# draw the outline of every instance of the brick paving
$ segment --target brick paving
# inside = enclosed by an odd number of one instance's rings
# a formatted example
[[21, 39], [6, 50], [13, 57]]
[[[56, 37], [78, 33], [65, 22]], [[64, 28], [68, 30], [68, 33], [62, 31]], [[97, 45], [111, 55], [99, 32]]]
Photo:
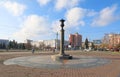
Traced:
[[15, 65], [9, 65], [7, 66], [3, 64], [3, 61], [8, 60], [6, 59], [18, 57], [25, 56], [40, 55], [40, 56], [43, 55], [53, 55], [53, 53], [52, 52], [46, 53], [39, 53], [31, 54], [30, 52], [26, 53], [23, 52], [19, 53], [14, 53], [13, 51], [12, 54], [8, 54], [12, 52], [7, 53], [2, 52], [1, 54], [0, 52], [0, 77], [120, 77], [120, 53], [118, 52], [113, 53], [115, 52], [86, 52], [74, 51], [72, 52], [67, 52], [67, 53], [79, 56], [79, 55], [92, 56], [104, 58], [109, 59], [112, 61], [111, 63], [103, 65], [103, 66], [92, 67], [86, 68], [68, 69], [67, 67], [67, 69], [61, 68], [63, 69], [46, 69], [34, 68], [26, 67]]

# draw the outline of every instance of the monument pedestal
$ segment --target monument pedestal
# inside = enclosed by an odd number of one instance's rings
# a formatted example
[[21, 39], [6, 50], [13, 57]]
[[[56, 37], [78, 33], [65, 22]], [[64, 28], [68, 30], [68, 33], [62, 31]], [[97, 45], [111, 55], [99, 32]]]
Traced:
[[59, 60], [69, 60], [73, 58], [71, 55], [65, 54], [62, 55], [60, 54], [56, 55], [51, 56], [54, 61]]

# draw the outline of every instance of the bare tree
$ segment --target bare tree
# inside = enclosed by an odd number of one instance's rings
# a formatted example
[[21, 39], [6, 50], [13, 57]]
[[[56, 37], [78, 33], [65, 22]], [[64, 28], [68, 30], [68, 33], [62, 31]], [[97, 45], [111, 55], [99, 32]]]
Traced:
[[30, 44], [29, 42], [25, 44], [25, 48], [29, 50], [32, 48], [31, 42]]
[[43, 43], [39, 43], [39, 49], [42, 50], [45, 48], [45, 44]]

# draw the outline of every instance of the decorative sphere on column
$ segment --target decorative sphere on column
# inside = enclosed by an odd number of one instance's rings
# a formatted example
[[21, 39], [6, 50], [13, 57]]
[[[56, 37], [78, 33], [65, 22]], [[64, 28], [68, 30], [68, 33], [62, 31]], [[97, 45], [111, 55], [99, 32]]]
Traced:
[[60, 20], [61, 24], [60, 26], [63, 28], [64, 27], [64, 23], [65, 21], [66, 20], [62, 19]]

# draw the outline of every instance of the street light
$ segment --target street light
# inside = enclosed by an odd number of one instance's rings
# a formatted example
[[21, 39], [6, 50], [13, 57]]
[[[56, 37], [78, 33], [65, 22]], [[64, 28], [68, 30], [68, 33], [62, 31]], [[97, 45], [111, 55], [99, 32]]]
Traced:
[[58, 49], [58, 31], [56, 34], [56, 52]]

